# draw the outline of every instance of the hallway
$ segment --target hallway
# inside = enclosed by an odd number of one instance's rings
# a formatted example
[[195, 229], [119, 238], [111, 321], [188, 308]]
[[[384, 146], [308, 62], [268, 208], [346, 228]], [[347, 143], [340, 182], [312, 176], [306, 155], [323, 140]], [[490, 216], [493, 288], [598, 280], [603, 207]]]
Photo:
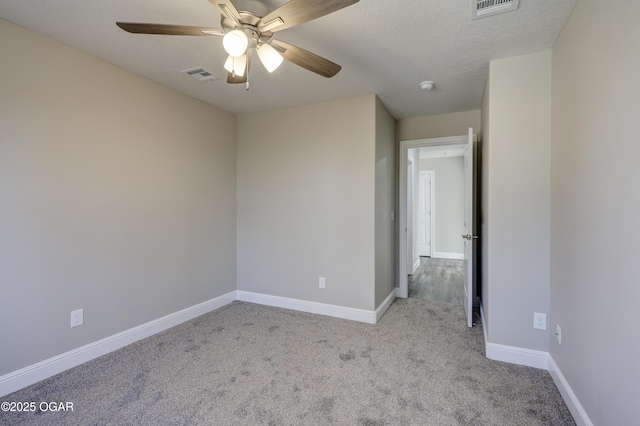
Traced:
[[456, 259], [444, 259], [438, 258], [420, 257], [420, 265], [413, 274], [408, 276], [408, 289], [410, 298], [443, 302], [459, 305], [463, 305], [464, 301], [464, 261]]

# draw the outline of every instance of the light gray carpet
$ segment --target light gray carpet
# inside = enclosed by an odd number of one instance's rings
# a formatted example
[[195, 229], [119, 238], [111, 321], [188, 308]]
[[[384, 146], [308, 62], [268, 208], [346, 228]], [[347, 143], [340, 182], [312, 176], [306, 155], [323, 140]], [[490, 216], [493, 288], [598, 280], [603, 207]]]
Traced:
[[547, 371], [487, 360], [484, 356], [481, 328], [467, 329], [462, 308], [454, 305], [410, 299], [397, 299], [377, 325], [371, 325], [241, 302], [237, 302], [80, 366], [0, 399], [4, 401], [73, 401], [73, 413], [0, 413], [0, 423], [14, 425], [325, 425], [573, 425], [572, 418]]

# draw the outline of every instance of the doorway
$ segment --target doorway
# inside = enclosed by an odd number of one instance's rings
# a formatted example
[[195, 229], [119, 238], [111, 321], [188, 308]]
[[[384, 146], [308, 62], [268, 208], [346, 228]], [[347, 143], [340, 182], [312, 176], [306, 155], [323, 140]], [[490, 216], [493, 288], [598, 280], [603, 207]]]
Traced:
[[[464, 166], [469, 163], [464, 159], [470, 155], [472, 159], [475, 145], [475, 137], [471, 128], [469, 134], [464, 136], [407, 141], [400, 141], [399, 218], [399, 260], [397, 297], [409, 297], [409, 274], [429, 263], [440, 269], [449, 267], [458, 268], [462, 265], [464, 270], [464, 305], [468, 325], [471, 326], [472, 308], [475, 296], [475, 283], [466, 277], [475, 277], [473, 270], [474, 247], [478, 243], [473, 238], [473, 229], [469, 226], [470, 222], [465, 216], [465, 205], [470, 204], [467, 199], [468, 187], [475, 185], [475, 174]], [[437, 170], [420, 168], [421, 163], [428, 163], [425, 157], [433, 159], [447, 157], [452, 160], [455, 156], [460, 174], [458, 178], [458, 187], [454, 190], [447, 188], [441, 195], [449, 196], [457, 212], [441, 214], [442, 224], [438, 223], [438, 212], [434, 207], [438, 206], [443, 207], [451, 202], [433, 197], [431, 203], [425, 203], [425, 194], [429, 192], [425, 190], [421, 199], [419, 196], [421, 182], [425, 187], [430, 180], [432, 194], [440, 193], [441, 180]], [[427, 240], [422, 235], [429, 218], [432, 225], [430, 234], [431, 244], [430, 250], [426, 250], [426, 243], [418, 250], [418, 244]], [[431, 218], [427, 217], [429, 204], [431, 208]], [[456, 260], [457, 265], [446, 265]], [[470, 185], [467, 177], [473, 179]], [[420, 171], [431, 172], [421, 174]], [[408, 245], [413, 239], [413, 245]]]

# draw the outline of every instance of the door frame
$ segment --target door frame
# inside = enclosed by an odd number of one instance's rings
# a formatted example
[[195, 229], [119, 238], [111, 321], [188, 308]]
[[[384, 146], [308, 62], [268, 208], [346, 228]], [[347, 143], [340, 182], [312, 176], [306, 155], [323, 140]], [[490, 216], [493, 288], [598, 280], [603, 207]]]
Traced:
[[[414, 248], [413, 243], [415, 231], [413, 230], [414, 197], [407, 197], [407, 227], [406, 250], [407, 270], [411, 270], [412, 272], [415, 270], [415, 266], [413, 262], [413, 256]], [[415, 185], [414, 178], [415, 162], [407, 160], [407, 192], [412, 191]]]
[[[435, 170], [420, 170], [418, 167], [418, 174], [419, 176], [423, 174], [430, 176], [431, 187], [429, 191], [429, 199], [430, 207], [431, 211], [429, 217], [429, 231], [430, 237], [429, 246], [430, 248], [428, 256], [433, 258], [435, 251]], [[419, 192], [419, 199], [423, 195]], [[414, 229], [414, 234], [416, 234], [416, 230]], [[415, 235], [411, 238], [415, 239]], [[419, 188], [420, 188], [420, 183], [418, 183]]]
[[477, 242], [478, 234], [475, 223], [477, 195], [476, 186], [477, 182], [475, 160], [476, 162], [476, 147], [477, 137], [473, 132], [473, 128], [470, 128], [468, 134], [468, 140], [464, 155], [465, 183], [465, 198], [464, 226], [465, 230], [464, 253], [464, 267], [465, 271], [464, 286], [465, 296], [464, 300], [465, 312], [468, 327], [473, 327], [473, 308], [476, 304], [476, 274]]
[[468, 135], [462, 135], [459, 136], [399, 141], [399, 188], [398, 195], [399, 199], [398, 212], [398, 234], [399, 238], [398, 251], [398, 285], [396, 289], [396, 297], [408, 298], [408, 272], [407, 263], [408, 259], [407, 240], [407, 204], [408, 200], [407, 193], [407, 178], [408, 150], [414, 148], [468, 144]]

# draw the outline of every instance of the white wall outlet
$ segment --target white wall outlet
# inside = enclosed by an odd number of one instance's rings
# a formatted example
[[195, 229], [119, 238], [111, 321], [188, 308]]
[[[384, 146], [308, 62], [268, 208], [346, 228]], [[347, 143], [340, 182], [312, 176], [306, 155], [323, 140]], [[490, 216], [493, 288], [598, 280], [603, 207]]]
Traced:
[[545, 330], [547, 329], [546, 324], [546, 314], [542, 313], [534, 313], [534, 322], [533, 327], [536, 329]]
[[326, 278], [324, 277], [319, 277], [319, 288], [320, 288], [324, 289], [326, 285]]
[[71, 317], [70, 326], [71, 328], [83, 325], [83, 309], [79, 309], [71, 312]]
[[560, 345], [561, 343], [561, 329], [560, 325], [557, 325], [556, 335], [558, 344]]

